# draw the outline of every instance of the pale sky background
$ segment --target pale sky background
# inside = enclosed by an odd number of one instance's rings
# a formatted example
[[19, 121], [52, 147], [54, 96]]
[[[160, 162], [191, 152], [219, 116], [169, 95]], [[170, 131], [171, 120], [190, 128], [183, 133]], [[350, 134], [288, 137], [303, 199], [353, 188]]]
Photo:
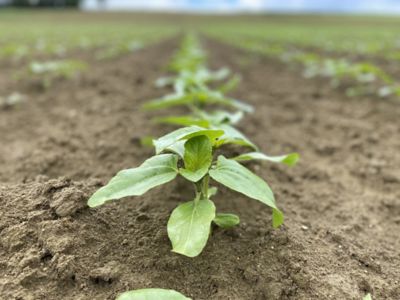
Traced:
[[[113, 10], [146, 10], [169, 11], [180, 11], [215, 12], [217, 13], [245, 11], [250, 12], [259, 12], [263, 11], [270, 12], [289, 12], [293, 13], [310, 12], [355, 13], [397, 14], [400, 14], [400, 0], [104, 0], [106, 9]], [[83, 0], [83, 9], [99, 9], [98, 0]]]

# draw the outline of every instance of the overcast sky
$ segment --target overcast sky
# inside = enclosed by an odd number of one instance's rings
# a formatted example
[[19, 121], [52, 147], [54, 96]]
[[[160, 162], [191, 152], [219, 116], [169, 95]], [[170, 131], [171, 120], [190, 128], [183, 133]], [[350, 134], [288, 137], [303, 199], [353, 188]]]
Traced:
[[[218, 12], [241, 11], [274, 11], [297, 12], [333, 12], [356, 13], [400, 13], [400, 0], [105, 0], [107, 9], [123, 10], [123, 9], [183, 11], [209, 11]], [[97, 9], [98, 0], [83, 0], [83, 7], [87, 9]]]

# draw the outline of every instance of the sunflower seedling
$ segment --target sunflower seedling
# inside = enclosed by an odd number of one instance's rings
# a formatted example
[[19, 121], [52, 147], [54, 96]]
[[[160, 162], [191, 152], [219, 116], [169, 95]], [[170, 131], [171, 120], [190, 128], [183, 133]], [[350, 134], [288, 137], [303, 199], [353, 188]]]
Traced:
[[169, 68], [178, 74], [176, 76], [164, 77], [157, 80], [156, 87], [173, 86], [174, 92], [161, 98], [150, 101], [144, 105], [144, 108], [150, 110], [162, 109], [175, 106], [183, 105], [187, 106], [193, 110], [193, 108], [201, 109], [206, 105], [218, 105], [233, 108], [247, 112], [254, 110], [251, 106], [240, 101], [223, 95], [237, 86], [240, 80], [239, 76], [234, 76], [229, 80], [225, 82], [215, 89], [210, 89], [207, 84], [220, 81], [227, 79], [230, 74], [229, 68], [222, 68], [216, 71], [210, 71], [205, 65], [205, 55], [198, 44], [198, 40], [192, 35], [188, 35], [185, 39], [180, 50], [175, 56]]
[[43, 88], [49, 88], [54, 80], [58, 78], [65, 79], [70, 79], [87, 69], [88, 65], [84, 62], [76, 60], [57, 60], [57, 61], [35, 62], [37, 61], [31, 62], [24, 74], [19, 74], [15, 77], [20, 78], [28, 78], [39, 79]]
[[168, 236], [172, 244], [172, 251], [190, 257], [194, 257], [200, 254], [206, 244], [210, 234], [211, 225], [213, 221], [222, 228], [229, 228], [239, 223], [239, 218], [233, 214], [222, 214], [216, 213], [216, 207], [211, 199], [217, 192], [216, 188], [210, 186], [210, 179], [246, 196], [259, 201], [272, 208], [272, 223], [274, 227], [279, 227], [283, 222], [283, 214], [277, 207], [273, 193], [266, 182], [237, 161], [253, 159], [260, 159], [281, 162], [291, 165], [297, 161], [297, 153], [278, 157], [270, 157], [257, 152], [248, 153], [231, 159], [221, 155], [214, 159], [215, 150], [224, 145], [237, 142], [237, 140], [229, 138], [230, 133], [220, 129], [212, 129], [196, 126], [181, 128], [153, 141], [156, 151], [156, 155], [148, 159], [139, 167], [120, 171], [107, 185], [99, 189], [87, 202], [90, 207], [99, 206], [110, 200], [123, 198], [129, 196], [140, 196], [153, 188], [171, 181], [180, 175], [194, 185], [194, 199], [181, 204], [173, 210], [167, 225]]

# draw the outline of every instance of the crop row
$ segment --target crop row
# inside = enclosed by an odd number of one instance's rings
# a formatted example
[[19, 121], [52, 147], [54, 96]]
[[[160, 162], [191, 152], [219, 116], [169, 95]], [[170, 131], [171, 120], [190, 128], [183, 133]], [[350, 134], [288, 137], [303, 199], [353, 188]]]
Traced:
[[259, 36], [250, 38], [246, 35], [240, 38], [234, 33], [227, 34], [224, 30], [220, 32], [214, 32], [213, 36], [230, 44], [264, 55], [280, 60], [285, 63], [299, 65], [303, 70], [303, 74], [305, 78], [320, 77], [328, 79], [333, 87], [344, 87], [348, 96], [368, 95], [372, 95], [376, 94], [380, 97], [395, 96], [400, 96], [400, 85], [394, 77], [378, 66], [368, 61], [353, 61], [345, 57], [328, 56], [327, 54], [322, 54], [317, 51], [307, 50], [293, 44], [290, 48], [286, 43], [268, 42]]
[[[217, 193], [217, 187], [212, 185], [212, 181], [225, 186], [248, 197], [259, 201], [272, 208], [272, 225], [278, 228], [283, 222], [283, 214], [276, 204], [274, 195], [268, 184], [240, 163], [251, 160], [263, 160], [290, 165], [295, 165], [299, 156], [295, 153], [279, 156], [269, 156], [261, 152], [256, 144], [254, 143], [235, 127], [245, 114], [253, 111], [253, 106], [225, 95], [238, 83], [238, 76], [230, 76], [230, 72], [226, 67], [216, 71], [209, 70], [206, 66], [206, 56], [199, 44], [199, 40], [193, 35], [188, 35], [183, 41], [181, 46], [168, 67], [175, 75], [161, 78], [155, 82], [157, 86], [170, 86], [174, 92], [161, 98], [147, 102], [143, 108], [150, 110], [160, 110], [175, 106], [183, 106], [187, 108], [188, 113], [184, 115], [156, 118], [157, 122], [175, 125], [179, 128], [153, 141], [155, 155], [147, 159], [138, 167], [121, 171], [104, 186], [94, 193], [88, 201], [89, 207], [97, 207], [109, 201], [131, 196], [140, 196], [153, 188], [174, 180], [179, 175], [194, 187], [194, 199], [177, 206], [172, 212], [167, 225], [167, 233], [172, 245], [173, 252], [190, 257], [198, 256], [203, 250], [211, 233], [212, 223], [222, 228], [227, 229], [239, 224], [239, 216], [231, 213], [217, 212], [213, 199]], [[157, 295], [158, 299], [168, 299], [161, 296], [172, 291], [148, 289], [124, 293], [119, 299], [139, 299], [140, 295]], [[242, 154], [230, 157], [226, 147], [236, 147], [245, 150]]]
[[51, 56], [55, 58], [63, 58], [72, 53], [79, 51], [90, 51], [95, 58], [99, 60], [116, 56], [120, 54], [129, 52], [135, 49], [145, 42], [155, 41], [161, 38], [175, 33], [175, 29], [171, 27], [136, 26], [136, 29], [129, 26], [121, 26], [124, 24], [112, 25], [106, 26], [103, 24], [97, 26], [93, 25], [79, 24], [79, 27], [72, 25], [54, 26], [47, 24], [39, 25], [29, 28], [23, 27], [24, 29], [9, 27], [4, 28], [4, 33], [0, 39], [0, 59], [4, 59], [16, 61], [24, 59], [33, 59], [44, 56]]
[[[284, 46], [287, 50], [291, 47], [307, 49], [317, 49], [328, 54], [337, 54], [346, 55], [350, 54], [362, 56], [378, 56], [390, 60], [399, 60], [400, 36], [396, 26], [387, 26], [383, 28], [375, 25], [361, 26], [363, 27], [351, 26], [343, 27], [343, 24], [324, 22], [318, 22], [315, 24], [310, 24], [300, 21], [294, 23], [288, 22], [273, 22], [267, 20], [263, 22], [253, 23], [237, 23], [234, 32], [236, 36], [240, 36], [244, 39], [257, 39], [261, 42], [279, 46]], [[232, 24], [227, 25], [222, 23], [217, 29], [212, 25], [203, 27], [207, 32], [217, 32], [223, 36], [232, 34]]]
[[[56, 80], [66, 80], [79, 78], [79, 75], [88, 70], [92, 64], [111, 59], [134, 52], [159, 41], [176, 32], [171, 28], [157, 30], [150, 28], [140, 28], [136, 30], [106, 30], [102, 32], [101, 28], [81, 31], [83, 32], [61, 30], [60, 32], [49, 31], [27, 32], [25, 37], [0, 38], [0, 61], [14, 62], [10, 79], [20, 82], [26, 82], [34, 84], [42, 89], [48, 89]], [[13, 106], [23, 101], [26, 97], [19, 90], [15, 90], [6, 95], [0, 95], [0, 108]], [[74, 56], [86, 58], [73, 59]]]

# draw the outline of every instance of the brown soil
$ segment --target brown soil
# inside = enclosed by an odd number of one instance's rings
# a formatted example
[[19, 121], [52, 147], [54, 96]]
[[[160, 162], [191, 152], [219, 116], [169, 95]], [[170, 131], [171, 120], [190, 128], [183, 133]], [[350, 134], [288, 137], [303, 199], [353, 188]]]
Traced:
[[146, 135], [158, 136], [170, 129], [150, 124], [152, 114], [139, 111], [140, 104], [166, 92], [153, 88], [153, 82], [159, 76], [177, 44], [175, 39], [118, 59], [93, 66], [80, 80], [58, 82], [47, 91], [41, 92], [27, 86], [21, 92], [29, 95], [29, 99], [17, 107], [0, 111], [0, 287], [0, 299], [114, 299], [117, 294], [128, 289], [155, 287], [175, 289], [194, 299], [297, 299], [360, 299], [369, 291], [375, 299], [400, 299], [400, 289], [400, 155], [399, 103], [369, 98], [350, 99], [317, 80], [305, 80], [282, 64], [209, 41], [205, 43], [210, 54], [210, 63], [213, 67], [228, 66], [242, 74], [243, 80], [235, 95], [256, 106], [256, 114], [248, 116], [240, 128], [268, 153], [277, 154], [294, 151], [301, 153], [302, 160], [294, 169], [278, 165], [252, 163], [248, 165], [269, 182], [286, 217], [285, 225], [276, 231], [271, 228], [270, 210], [256, 202], [222, 188], [215, 200], [219, 211], [239, 213], [242, 223], [232, 230], [214, 230], [207, 246], [199, 257], [192, 259], [172, 253], [166, 232], [166, 222], [171, 211], [180, 202], [192, 198], [192, 189], [180, 180], [154, 190], [142, 197], [125, 199], [91, 210], [85, 204], [90, 194], [103, 184], [118, 170], [140, 164], [153, 150], [140, 146], [139, 137]]

